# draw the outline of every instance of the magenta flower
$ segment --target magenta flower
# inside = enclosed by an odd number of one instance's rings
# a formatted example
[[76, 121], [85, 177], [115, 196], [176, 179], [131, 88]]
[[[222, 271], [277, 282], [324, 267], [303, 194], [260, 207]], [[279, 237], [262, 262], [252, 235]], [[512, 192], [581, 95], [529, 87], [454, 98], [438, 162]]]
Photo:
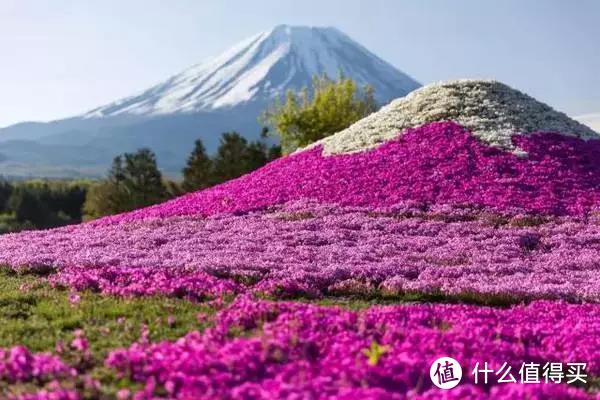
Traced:
[[[440, 392], [430, 381], [429, 368], [433, 361], [441, 356], [451, 356], [460, 362], [463, 369], [463, 379], [458, 387], [447, 392], [447, 398], [543, 398], [590, 399], [594, 396], [567, 383], [503, 384], [494, 376], [487, 385], [475, 382], [471, 371], [477, 362], [487, 362], [490, 367], [498, 369], [505, 362], [513, 366], [518, 380], [518, 368], [525, 362], [542, 365], [546, 362], [585, 363], [587, 376], [597, 376], [600, 371], [600, 308], [595, 305], [576, 305], [559, 302], [536, 302], [504, 309], [461, 305], [426, 304], [378, 307], [355, 311], [297, 303], [256, 301], [243, 296], [218, 314], [215, 326], [202, 333], [194, 332], [175, 342], [137, 343], [128, 348], [112, 352], [106, 360], [106, 366], [125, 373], [131, 379], [142, 384], [151, 380], [152, 384], [143, 389], [146, 396], [152, 397], [152, 390], [166, 389], [169, 398], [338, 398], [439, 398]], [[232, 336], [231, 331], [242, 332], [241, 337]]]
[[68, 299], [70, 304], [74, 306], [78, 304], [80, 304], [79, 303], [81, 299], [80, 295], [79, 295], [75, 293], [70, 293]]
[[79, 329], [74, 332], [74, 338], [71, 342], [71, 347], [76, 350], [80, 352], [85, 353], [89, 350], [89, 345], [87, 339], [86, 339], [84, 331], [80, 329]]

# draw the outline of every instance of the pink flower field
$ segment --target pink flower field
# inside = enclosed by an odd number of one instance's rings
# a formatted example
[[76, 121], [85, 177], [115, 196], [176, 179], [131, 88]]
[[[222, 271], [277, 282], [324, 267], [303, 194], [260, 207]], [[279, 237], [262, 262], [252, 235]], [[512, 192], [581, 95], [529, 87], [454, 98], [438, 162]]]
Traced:
[[[513, 136], [513, 142], [525, 155], [486, 145], [455, 122], [435, 122], [412, 129], [373, 149], [348, 154], [323, 155], [321, 146], [289, 155], [241, 178], [155, 206], [78, 225], [0, 236], [0, 263], [17, 273], [40, 275], [56, 289], [121, 298], [162, 296], [193, 302], [199, 309], [199, 326], [177, 339], [153, 341], [144, 330], [136, 341], [103, 355], [101, 368], [123, 381], [114, 398], [165, 399], [587, 399], [600, 398], [600, 141], [541, 132]], [[15, 347], [0, 351], [0, 377], [28, 388], [13, 396], [22, 399], [83, 399], [102, 379], [87, 375], [84, 361]], [[463, 369], [462, 382], [452, 390], [438, 389], [429, 377], [430, 366], [442, 355], [455, 358]], [[503, 382], [497, 371], [508, 366], [515, 381]], [[88, 353], [84, 336], [73, 346], [81, 357]], [[486, 365], [493, 371], [486, 382], [475, 370]], [[216, 315], [203, 315], [199, 308], [210, 305]], [[81, 297], [72, 293], [71, 307], [77, 309]], [[74, 380], [88, 384], [64, 385]], [[177, 314], [167, 324], [177, 324]]]
[[[265, 302], [242, 297], [218, 313], [214, 327], [202, 333], [193, 332], [174, 342], [150, 343], [143, 341], [110, 353], [105, 361], [105, 367], [142, 384], [135, 398], [154, 398], [158, 388], [163, 388], [166, 398], [205, 399], [223, 398], [240, 399], [270, 399], [291, 398], [440, 399], [448, 396], [432, 385], [427, 372], [432, 361], [443, 355], [452, 354], [470, 374], [456, 392], [449, 392], [457, 398], [486, 399], [542, 398], [587, 399], [595, 398], [579, 386], [568, 387], [566, 383], [578, 378], [568, 367], [558, 374], [550, 374], [550, 365], [575, 359], [586, 364], [588, 373], [597, 376], [600, 371], [598, 352], [600, 345], [600, 309], [593, 305], [572, 305], [562, 302], [534, 302], [528, 305], [501, 309], [463, 305], [433, 305], [377, 306], [358, 311], [288, 302]], [[6, 380], [30, 381], [41, 376], [57, 379], [69, 371], [60, 360], [46, 355], [33, 355], [21, 348], [13, 348], [0, 363], [0, 372]], [[500, 376], [492, 372], [487, 385], [477, 385], [472, 371], [479, 361], [497, 371], [506, 362], [510, 367], [510, 374], [517, 382], [507, 384], [499, 382]], [[525, 374], [518, 366], [524, 363], [534, 366], [539, 373], [540, 385], [518, 384]], [[79, 398], [74, 392], [52, 391], [34, 398]], [[244, 334], [240, 337], [232, 337], [231, 331]]]
[[[356, 312], [335, 308], [326, 308], [295, 303], [270, 303], [242, 298], [220, 313], [215, 326], [203, 334], [193, 333], [174, 343], [134, 344], [130, 348], [113, 352], [106, 361], [107, 365], [132, 376], [134, 380], [145, 383], [149, 396], [156, 385], [164, 385], [169, 395], [187, 398], [225, 398], [248, 399], [312, 398], [423, 399], [444, 397], [429, 381], [428, 373], [430, 363], [439, 356], [452, 353], [462, 365], [474, 367], [477, 361], [498, 369], [505, 361], [510, 365], [520, 365], [524, 362], [538, 364], [540, 369], [549, 361], [565, 361], [575, 358], [586, 363], [590, 373], [598, 374], [600, 367], [598, 352], [600, 345], [600, 310], [595, 306], [569, 305], [562, 302], [537, 302], [504, 310], [470, 306], [442, 305], [422, 305], [374, 307]], [[499, 384], [495, 375], [487, 387], [476, 386], [470, 377], [457, 395], [461, 397], [510, 399], [517, 394], [531, 396], [561, 396], [565, 398], [589, 398], [583, 390], [569, 389], [551, 380], [542, 387]], [[231, 339], [231, 329], [259, 332], [249, 337]], [[519, 378], [518, 368], [514, 373], [515, 379]]]
[[401, 295], [405, 293], [442, 294], [452, 296], [475, 295], [525, 299], [545, 298], [600, 302], [600, 218], [554, 217], [539, 218], [518, 214], [497, 214], [481, 209], [434, 206], [425, 211], [414, 205], [399, 205], [386, 211], [295, 203], [240, 215], [222, 215], [205, 218], [172, 217], [125, 221], [106, 225], [87, 224], [55, 230], [8, 236], [0, 244], [0, 262], [26, 270], [55, 268], [54, 282], [80, 289], [93, 289], [112, 294], [135, 295], [160, 293], [199, 299], [231, 293], [260, 291], [284, 297], [297, 296], [320, 297], [326, 295], [370, 294]]

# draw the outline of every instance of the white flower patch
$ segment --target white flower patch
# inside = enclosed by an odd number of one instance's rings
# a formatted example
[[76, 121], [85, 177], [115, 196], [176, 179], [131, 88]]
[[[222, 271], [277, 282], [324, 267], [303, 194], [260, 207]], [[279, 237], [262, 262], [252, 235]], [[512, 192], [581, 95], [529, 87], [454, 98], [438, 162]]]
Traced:
[[584, 139], [600, 138], [593, 130], [527, 95], [504, 84], [493, 80], [459, 80], [430, 84], [390, 103], [377, 112], [357, 122], [346, 129], [321, 140], [309, 147], [322, 144], [326, 155], [357, 152], [375, 147], [400, 135], [403, 130], [438, 121], [453, 121], [463, 126], [485, 143], [511, 151], [524, 156], [524, 152], [513, 145], [511, 139], [512, 135], [536, 132], [552, 132]]

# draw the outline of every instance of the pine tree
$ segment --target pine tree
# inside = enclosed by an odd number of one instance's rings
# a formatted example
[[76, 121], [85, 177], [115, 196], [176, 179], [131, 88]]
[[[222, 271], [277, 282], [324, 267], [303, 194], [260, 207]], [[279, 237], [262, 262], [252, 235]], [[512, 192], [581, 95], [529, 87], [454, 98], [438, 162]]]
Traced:
[[143, 148], [134, 153], [126, 153], [124, 156], [124, 183], [131, 197], [131, 207], [137, 208], [156, 203], [166, 199], [166, 189], [162, 180], [162, 175], [158, 168], [155, 155], [150, 149]]
[[263, 143], [258, 141], [254, 141], [247, 146], [245, 163], [246, 171], [249, 172], [259, 168], [264, 165], [268, 162], [268, 151], [266, 145]]
[[218, 149], [213, 162], [214, 166], [213, 182], [218, 183], [226, 181], [240, 176], [249, 171], [248, 146], [247, 140], [236, 132], [227, 132], [222, 135]]
[[88, 216], [97, 217], [135, 209], [150, 205], [155, 204], [168, 198], [168, 194], [162, 179], [162, 175], [159, 171], [154, 153], [148, 149], [141, 149], [134, 153], [126, 153], [115, 158], [109, 171], [107, 181], [94, 186], [89, 191], [84, 208]]
[[183, 170], [183, 174], [184, 178], [182, 184], [182, 188], [187, 192], [203, 189], [210, 186], [213, 181], [213, 163], [207, 154], [204, 146], [201, 140], [196, 140], [194, 149], [188, 158], [186, 167]]

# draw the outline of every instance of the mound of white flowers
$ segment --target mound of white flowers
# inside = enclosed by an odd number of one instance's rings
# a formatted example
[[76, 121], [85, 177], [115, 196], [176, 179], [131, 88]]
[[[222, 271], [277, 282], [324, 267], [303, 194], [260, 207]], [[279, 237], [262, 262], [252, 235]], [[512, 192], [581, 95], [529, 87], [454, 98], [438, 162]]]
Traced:
[[491, 80], [457, 80], [430, 84], [392, 102], [377, 112], [355, 123], [348, 128], [318, 142], [313, 145], [323, 144], [325, 154], [335, 154], [356, 152], [371, 148], [396, 137], [405, 129], [439, 121], [454, 121], [468, 129], [483, 142], [518, 153], [523, 153], [511, 143], [511, 135], [538, 132], [553, 132], [585, 139], [600, 138], [593, 130], [527, 95], [500, 82]]

